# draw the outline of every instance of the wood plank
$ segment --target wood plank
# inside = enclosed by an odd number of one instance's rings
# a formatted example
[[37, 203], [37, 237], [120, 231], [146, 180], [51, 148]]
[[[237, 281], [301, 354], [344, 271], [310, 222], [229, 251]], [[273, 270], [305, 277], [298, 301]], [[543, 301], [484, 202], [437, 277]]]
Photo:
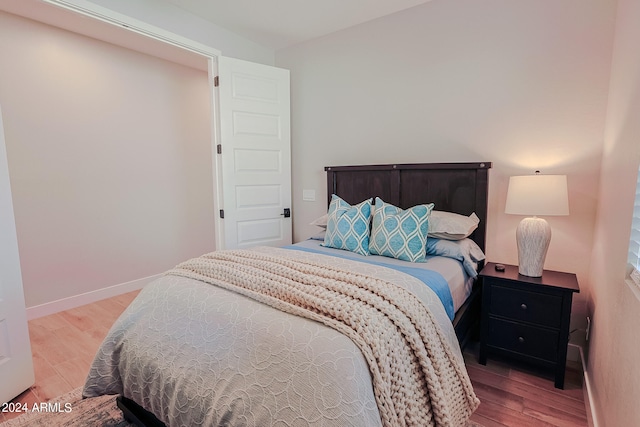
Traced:
[[559, 427], [582, 427], [587, 426], [586, 414], [579, 416], [575, 415], [554, 407], [533, 401], [527, 399], [523, 413], [531, 416], [539, 420], [548, 422], [550, 424]]
[[32, 346], [32, 352], [38, 353], [45, 358], [52, 366], [59, 363], [63, 362], [69, 358], [70, 347], [81, 345], [77, 343], [67, 343], [63, 342], [56, 336], [56, 332], [60, 331], [53, 332], [29, 324], [30, 339]]
[[74, 389], [68, 382], [58, 375], [49, 378], [45, 381], [36, 383], [30, 390], [34, 392], [39, 402], [46, 402], [54, 398], [71, 391]]
[[505, 424], [492, 420], [481, 415], [477, 411], [471, 416], [470, 421], [471, 421], [483, 427], [508, 427], [510, 426], [505, 426]]
[[525, 407], [524, 398], [520, 397], [493, 385], [483, 383], [474, 378], [472, 382], [474, 390], [477, 396], [482, 402], [489, 401], [499, 404], [506, 408], [522, 412]]
[[34, 368], [35, 380], [37, 382], [45, 381], [47, 379], [54, 376], [58, 375], [57, 371], [53, 367], [46, 358], [40, 355], [39, 351], [32, 351], [32, 356]]
[[94, 337], [88, 333], [80, 331], [74, 327], [70, 327], [57, 330], [52, 334], [59, 343], [63, 343], [65, 348], [63, 359], [57, 358], [55, 360], [49, 359], [50, 363], [55, 366], [72, 358], [83, 357], [92, 360], [102, 340]]
[[54, 331], [58, 329], [70, 326], [70, 325], [64, 318], [64, 312], [60, 312], [47, 316], [35, 319], [28, 322], [30, 326], [36, 327], [42, 330], [47, 331]]
[[482, 401], [476, 412], [480, 415], [488, 419], [502, 424], [506, 426], [549, 427], [553, 427], [553, 424], [549, 424], [549, 423], [524, 413], [507, 408], [502, 405], [489, 401]]
[[96, 303], [88, 306], [84, 306], [76, 308], [60, 313], [69, 324], [81, 331], [84, 331], [97, 328], [98, 326], [106, 324], [112, 324], [115, 320], [118, 317], [98, 304]]
[[512, 369], [510, 373], [510, 377], [522, 383], [535, 387], [547, 390], [557, 395], [574, 398], [575, 400], [583, 401], [583, 395], [582, 386], [568, 381], [571, 379], [575, 381], [575, 377], [571, 378], [572, 374], [565, 374], [565, 380], [564, 389], [556, 389], [553, 383], [553, 376], [543, 377], [538, 374], [531, 373], [535, 371], [525, 371]]
[[54, 368], [60, 377], [70, 384], [73, 389], [83, 386], [86, 380], [92, 361], [82, 357], [76, 357], [68, 360], [62, 363], [55, 365]]

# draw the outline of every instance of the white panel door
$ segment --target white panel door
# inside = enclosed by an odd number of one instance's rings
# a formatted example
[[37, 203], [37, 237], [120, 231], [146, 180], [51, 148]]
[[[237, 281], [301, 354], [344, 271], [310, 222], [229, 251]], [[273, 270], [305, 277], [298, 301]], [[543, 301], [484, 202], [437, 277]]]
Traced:
[[0, 403], [9, 401], [35, 383], [24, 298], [12, 200], [2, 119], [2, 112], [0, 109]]
[[290, 244], [292, 240], [291, 208], [290, 113], [289, 70], [224, 57], [218, 57], [219, 87], [221, 160], [222, 198], [222, 208], [224, 212], [223, 223], [225, 248], [242, 248], [259, 245], [278, 246]]

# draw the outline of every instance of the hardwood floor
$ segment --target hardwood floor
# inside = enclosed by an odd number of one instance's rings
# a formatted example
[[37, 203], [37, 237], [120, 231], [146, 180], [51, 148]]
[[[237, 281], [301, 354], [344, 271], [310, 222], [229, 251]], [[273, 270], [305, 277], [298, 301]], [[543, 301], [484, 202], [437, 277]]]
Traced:
[[[113, 323], [135, 297], [139, 291], [135, 291], [91, 304], [29, 321], [29, 329], [36, 384], [12, 401], [26, 403], [30, 407], [35, 403], [44, 402], [73, 390], [83, 385], [97, 349]], [[0, 422], [15, 418], [19, 413], [0, 413]]]
[[572, 364], [566, 369], [565, 389], [561, 390], [555, 388], [553, 375], [538, 372], [527, 366], [489, 358], [486, 366], [480, 365], [477, 360], [477, 345], [466, 349], [464, 353], [466, 366], [477, 396], [482, 403], [470, 419], [486, 427], [513, 426], [538, 426], [583, 427], [588, 425], [587, 416], [582, 386], [583, 380], [581, 370]]
[[[472, 417], [473, 421], [485, 427], [552, 426], [564, 427], [587, 426], [587, 418], [582, 388], [582, 376], [580, 370], [568, 368], [564, 391], [555, 389], [552, 377], [539, 377], [525, 367], [515, 367], [510, 364], [490, 358], [486, 366], [478, 364], [476, 347], [471, 346], [464, 354], [468, 372], [477, 395], [482, 403]], [[95, 352], [115, 320], [137, 295], [136, 291], [77, 308], [30, 321], [29, 326], [36, 380], [36, 384], [13, 401], [31, 405], [37, 402], [44, 402], [83, 385]], [[0, 422], [13, 418], [18, 414], [0, 414]]]

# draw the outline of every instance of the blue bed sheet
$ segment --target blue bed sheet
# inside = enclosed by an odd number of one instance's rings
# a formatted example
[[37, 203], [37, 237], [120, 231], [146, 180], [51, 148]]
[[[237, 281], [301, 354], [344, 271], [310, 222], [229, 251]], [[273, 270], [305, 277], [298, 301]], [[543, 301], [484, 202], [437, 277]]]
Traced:
[[289, 245], [282, 248], [286, 249], [299, 250], [309, 252], [339, 257], [382, 266], [396, 270], [412, 276], [418, 279], [424, 283], [431, 289], [432, 289], [441, 301], [449, 318], [453, 321], [455, 314], [453, 300], [449, 286], [447, 282], [439, 272], [407, 266], [401, 266], [384, 262], [379, 259], [383, 257], [376, 257], [376, 259], [367, 258], [360, 256], [354, 256], [350, 252], [336, 250], [329, 253], [327, 251], [293, 245]]

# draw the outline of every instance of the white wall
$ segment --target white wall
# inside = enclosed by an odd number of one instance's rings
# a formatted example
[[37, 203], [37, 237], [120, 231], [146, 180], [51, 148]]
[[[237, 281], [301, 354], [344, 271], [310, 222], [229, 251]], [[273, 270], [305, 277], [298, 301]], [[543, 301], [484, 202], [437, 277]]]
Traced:
[[[220, 51], [222, 55], [269, 65], [274, 65], [274, 51], [227, 30], [162, 0], [87, 0], [90, 2], [174, 33], [209, 46]], [[71, 0], [72, 3], [79, 3], [84, 0]]]
[[592, 295], [589, 305], [593, 315], [593, 325], [590, 344], [588, 374], [596, 400], [596, 412], [601, 426], [631, 426], [640, 424], [640, 376], [638, 327], [640, 323], [640, 301], [624, 280], [637, 173], [640, 162], [640, 52], [637, 47], [640, 36], [640, 3], [636, 0], [619, 0], [609, 101], [602, 166], [601, 185], [598, 200], [598, 216], [596, 224], [591, 271]]
[[[467, 161], [492, 161], [494, 166], [490, 173], [489, 215], [487, 252], [489, 260], [517, 264], [515, 229], [522, 217], [503, 214], [509, 175], [535, 172], [568, 174], [571, 216], [547, 218], [554, 232], [545, 268], [577, 273], [581, 286], [580, 301], [589, 291], [588, 275], [595, 218], [616, 2], [605, 0], [563, 0], [542, 2], [535, 0], [435, 0], [425, 4], [277, 52], [276, 66], [291, 69], [294, 240], [300, 241], [318, 230], [307, 224], [326, 210], [325, 165]], [[317, 202], [302, 202], [302, 189], [316, 189]], [[576, 312], [584, 324], [584, 304]]]
[[213, 194], [211, 159], [209, 89], [206, 72], [189, 68], [12, 15], [0, 11], [0, 103], [3, 108], [6, 139], [23, 276], [26, 305], [30, 307], [161, 273], [188, 258], [214, 249]]

